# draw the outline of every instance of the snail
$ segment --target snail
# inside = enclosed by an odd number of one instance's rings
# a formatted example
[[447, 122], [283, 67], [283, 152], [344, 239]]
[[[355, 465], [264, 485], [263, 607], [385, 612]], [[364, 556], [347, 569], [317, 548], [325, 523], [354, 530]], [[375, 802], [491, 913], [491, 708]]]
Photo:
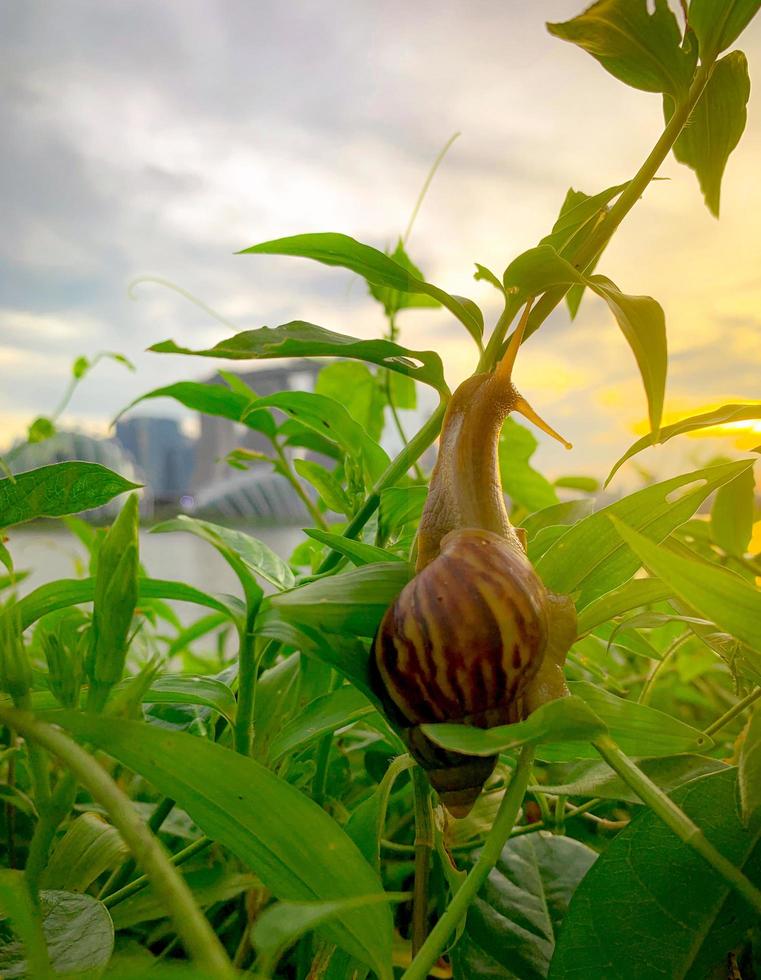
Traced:
[[511, 383], [512, 371], [528, 318], [529, 304], [495, 372], [476, 374], [462, 383], [451, 398], [442, 427], [438, 455], [418, 532], [416, 573], [384, 615], [376, 635], [370, 660], [373, 685], [390, 719], [398, 725], [412, 755], [425, 770], [442, 803], [455, 818], [468, 815], [498, 759], [469, 756], [442, 749], [425, 736], [420, 725], [439, 722], [460, 723], [486, 728], [520, 721], [544, 702], [569, 694], [562, 674], [566, 655], [576, 636], [576, 615], [571, 599], [548, 592], [526, 555], [526, 533], [511, 524], [505, 505], [498, 464], [498, 441], [503, 422], [510, 412], [518, 412], [570, 449], [570, 445], [536, 414]]

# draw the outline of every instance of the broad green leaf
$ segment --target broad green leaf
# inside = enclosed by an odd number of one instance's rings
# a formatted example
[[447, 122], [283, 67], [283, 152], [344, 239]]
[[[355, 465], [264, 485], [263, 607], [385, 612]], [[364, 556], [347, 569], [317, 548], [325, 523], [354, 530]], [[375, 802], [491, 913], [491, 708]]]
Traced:
[[360, 691], [351, 686], [344, 686], [320, 697], [305, 706], [296, 718], [284, 726], [272, 741], [269, 754], [272, 762], [276, 762], [284, 755], [303, 748], [325, 734], [333, 732], [375, 712], [375, 708]]
[[256, 621], [256, 631], [264, 628], [272, 621], [282, 621], [300, 628], [305, 626], [331, 633], [373, 637], [387, 608], [400, 592], [411, 576], [411, 570], [407, 563], [388, 561], [383, 563], [370, 564], [308, 583], [292, 590], [265, 598]]
[[[740, 421], [761, 419], [761, 404], [741, 403], [739, 404], [728, 404], [709, 412], [685, 418], [662, 428], [658, 434], [651, 432], [635, 442], [615, 464], [607, 478], [605, 483], [606, 487], [623, 463], [645, 449], [656, 444], [663, 444], [675, 436]], [[728, 429], [727, 434], [731, 433], [732, 429]]]
[[468, 912], [464, 932], [454, 949], [452, 957], [453, 980], [471, 980], [488, 977], [492, 980], [543, 980], [547, 976], [558, 933], [575, 890], [597, 858], [595, 851], [574, 839], [545, 833], [537, 833], [508, 840], [487, 880]]
[[391, 402], [396, 409], [412, 410], [417, 407], [417, 393], [414, 379], [397, 373], [389, 372], [386, 377], [388, 381], [389, 389], [387, 393], [390, 397]]
[[[574, 797], [601, 798], [637, 804], [642, 801], [604, 762], [589, 760], [575, 763], [559, 764], [552, 767], [550, 784], [542, 784], [542, 790], [550, 794]], [[695, 779], [728, 768], [723, 762], [705, 756], [685, 754], [638, 760], [638, 767], [664, 792], [670, 793], [678, 787]]]
[[652, 432], [657, 433], [661, 423], [667, 371], [667, 345], [665, 319], [661, 306], [651, 297], [624, 295], [613, 282], [605, 277], [597, 275], [589, 277], [589, 286], [607, 302], [635, 356], [647, 395], [649, 416]]
[[352, 511], [352, 503], [336, 476], [320, 464], [307, 459], [297, 459], [292, 462], [296, 473], [313, 486], [327, 508], [339, 514], [350, 515]]
[[482, 730], [460, 725], [425, 725], [422, 730], [435, 742], [451, 750], [473, 755], [485, 756], [512, 750], [528, 742], [537, 743], [537, 756], [546, 761], [562, 761], [579, 758], [596, 758], [596, 752], [588, 745], [606, 730], [625, 752], [638, 756], [663, 756], [704, 750], [713, 743], [699, 731], [662, 712], [636, 702], [625, 700], [587, 682], [569, 682], [571, 697], [549, 702], [532, 713], [524, 722]]
[[[22, 975], [27, 967], [32, 975], [44, 979], [52, 975], [40, 910], [33, 901], [23, 872], [9, 869], [0, 869], [0, 923], [2, 930], [0, 941], [0, 967], [3, 976], [7, 976], [6, 970], [21, 967], [21, 972], [16, 972], [17, 976]], [[17, 942], [8, 935], [8, 923], [4, 920], [9, 916], [12, 929], [21, 942]], [[24, 960], [24, 952], [28, 960]]]
[[[314, 389], [317, 394], [324, 395], [342, 404], [352, 418], [359, 423], [372, 439], [380, 441], [384, 426], [384, 413], [385, 397], [381, 389], [378, 378], [363, 362], [339, 361], [324, 366], [318, 374]], [[411, 380], [405, 376], [398, 375], [407, 383]]]
[[295, 582], [295, 578], [289, 566], [275, 552], [262, 542], [246, 533], [185, 515], [179, 515], [178, 517], [161, 523], [152, 528], [152, 533], [183, 531], [193, 534], [212, 544], [231, 564], [237, 561], [242, 562], [249, 571], [260, 576], [279, 589], [291, 588]]
[[252, 943], [257, 952], [257, 967], [268, 975], [282, 954], [302, 936], [351, 911], [384, 903], [403, 901], [408, 897], [408, 893], [386, 893], [382, 895], [375, 894], [340, 900], [317, 902], [281, 902], [270, 906], [256, 918], [251, 935]]
[[[93, 601], [95, 590], [94, 578], [86, 579], [58, 580], [39, 587], [18, 601], [17, 606], [21, 619], [22, 628], [26, 629], [44, 615], [70, 606]], [[158, 598], [189, 602], [216, 610], [232, 620], [243, 611], [233, 597], [216, 598], [183, 583], [147, 578], [138, 578], [138, 600]]]
[[50, 889], [58, 889], [71, 892], [84, 892], [104, 872], [117, 866], [128, 854], [128, 849], [117, 830], [96, 813], [84, 813], [73, 821], [62, 838], [56, 844], [43, 875], [43, 887]]
[[640, 531], [653, 541], [661, 541], [694, 514], [702, 502], [714, 491], [752, 465], [752, 461], [739, 461], [705, 468], [670, 479], [638, 491], [574, 524], [537, 562], [537, 571], [547, 587], [558, 594], [580, 593], [576, 606], [580, 610], [594, 600], [627, 582], [641, 565], [640, 559], [626, 546], [609, 521], [609, 515], [614, 516]]
[[246, 394], [218, 384], [185, 381], [155, 389], [135, 399], [120, 412], [117, 419], [136, 405], [146, 400], [165, 397], [174, 399], [187, 408], [208, 415], [226, 418], [236, 422], [243, 421], [247, 427], [263, 433], [270, 438], [274, 436], [276, 429], [275, 423], [270, 413], [265, 411], [247, 416], [244, 421], [243, 416], [254, 395], [251, 391]]
[[691, 0], [689, 8], [689, 23], [698, 38], [702, 64], [711, 64], [718, 54], [730, 46], [742, 32], [761, 7], [759, 0], [722, 0], [721, 4], [713, 0]]
[[328, 546], [333, 550], [346, 556], [355, 566], [361, 566], [373, 563], [393, 561], [403, 561], [400, 557], [375, 546], [331, 532], [313, 528], [308, 528], [303, 532], [310, 537]]
[[554, 486], [558, 488], [573, 489], [588, 493], [595, 493], [599, 491], [601, 487], [601, 483], [598, 479], [593, 477], [568, 475], [554, 480]]
[[[53, 975], [94, 980], [101, 976], [112, 954], [114, 943], [114, 927], [108, 911], [103, 904], [91, 896], [58, 890], [43, 890], [40, 895], [43, 930], [47, 944]], [[21, 944], [10, 941], [0, 946], [0, 975], [7, 979], [34, 976], [27, 971], [27, 964]]]
[[0, 528], [5, 528], [42, 517], [55, 517], [82, 512], [102, 506], [116, 496], [139, 487], [98, 463], [72, 461], [52, 464], [18, 474], [0, 481]]
[[269, 241], [242, 250], [237, 254], [267, 254], [286, 255], [309, 258], [325, 264], [345, 268], [363, 277], [371, 285], [388, 287], [403, 292], [425, 294], [439, 302], [464, 324], [479, 345], [483, 331], [483, 319], [476, 315], [474, 305], [469, 300], [466, 306], [460, 298], [452, 296], [438, 287], [424, 281], [383, 253], [348, 236], [337, 233], [312, 233]]
[[236, 360], [321, 356], [344, 357], [373, 363], [428, 384], [441, 391], [448, 391], [444, 380], [442, 363], [438, 354], [432, 351], [413, 351], [386, 339], [362, 340], [332, 331], [304, 321], [293, 321], [273, 328], [266, 327], [242, 332], [207, 349], [193, 350], [176, 345], [173, 341], [166, 341], [152, 346], [149, 350], [165, 353], [175, 353]]
[[753, 823], [755, 818], [761, 811], [761, 710], [756, 703], [745, 730], [740, 752], [738, 779], [741, 810], [743, 824], [747, 827]]
[[727, 632], [756, 652], [761, 651], [758, 625], [761, 621], [761, 591], [745, 580], [724, 568], [710, 565], [700, 560], [690, 560], [659, 546], [619, 520], [613, 519], [616, 530], [648, 569], [669, 585], [675, 594]]
[[540, 245], [549, 245], [566, 258], [570, 258], [573, 250], [578, 244], [579, 232], [596, 223], [596, 219], [605, 213], [607, 205], [627, 187], [628, 181], [608, 188], [592, 196], [570, 188], [567, 194], [551, 233], [541, 240]]
[[237, 704], [231, 689], [223, 682], [212, 677], [176, 674], [164, 674], [152, 682], [142, 699], [143, 703], [160, 703], [201, 705], [212, 709], [220, 714], [232, 724], [236, 714]]
[[[746, 108], [750, 93], [750, 81], [746, 56], [740, 51], [733, 51], [717, 62], [707, 84], [686, 125], [673, 146], [674, 157], [695, 171], [708, 208], [714, 216], [719, 217], [721, 181], [729, 156], [738, 143], [745, 128], [747, 116]], [[670, 99], [664, 98], [664, 111], [667, 121], [673, 111], [673, 104]]]
[[[678, 839], [654, 813], [645, 810], [610, 843], [577, 889], [566, 917], [551, 966], [550, 980], [609, 977], [619, 980], [641, 980], [646, 977], [695, 979], [726, 975], [727, 951], [735, 949], [758, 916], [692, 848]], [[706, 837], [729, 860], [758, 883], [761, 873], [761, 859], [756, 835], [747, 832], [740, 823], [735, 809], [736, 773], [732, 769], [695, 780], [672, 793], [673, 800], [703, 831]]]
[[520, 524], [526, 531], [529, 536], [535, 535], [545, 528], [566, 525], [571, 525], [590, 514], [593, 510], [594, 502], [586, 498], [551, 505], [532, 513], [522, 520]]
[[493, 272], [482, 264], [475, 262], [476, 271], [473, 278], [477, 281], [484, 281], [489, 283], [504, 296], [505, 292], [504, 286]]
[[[69, 712], [53, 715], [55, 721], [145, 778], [161, 793], [177, 801], [207, 836], [222, 844], [247, 865], [278, 898], [296, 901], [330, 900], [382, 893], [380, 881], [352, 842], [326, 812], [299, 791], [256, 762], [215, 743], [184, 733], [164, 730], [138, 722], [122, 721], [117, 725], [107, 718]], [[391, 917], [386, 906], [349, 911], [325, 931], [337, 943], [378, 972], [384, 980], [390, 976]]]
[[551, 483], [540, 473], [531, 466], [529, 462], [539, 443], [531, 431], [508, 417], [505, 421], [500, 435], [498, 448], [500, 472], [503, 489], [508, 495], [513, 505], [521, 505], [531, 512], [549, 507], [558, 503], [557, 495]]
[[578, 636], [582, 637], [597, 627], [616, 617], [639, 607], [670, 598], [673, 594], [671, 587], [657, 579], [634, 579], [591, 602], [579, 613], [577, 623]]
[[647, 0], [600, 0], [574, 19], [563, 23], [547, 23], [548, 31], [555, 36], [580, 46], [593, 56], [612, 75], [632, 87], [649, 92], [668, 92], [677, 100], [685, 94], [690, 82], [694, 66], [693, 59], [681, 48], [681, 35], [678, 23], [665, 0], [655, 0], [653, 13], [649, 13]]
[[753, 531], [755, 500], [755, 479], [753, 470], [749, 469], [717, 491], [711, 511], [711, 537], [728, 555], [743, 556], [748, 549]]
[[428, 493], [428, 487], [424, 485], [414, 485], [406, 487], [390, 487], [383, 490], [380, 495], [379, 514], [379, 526], [383, 537], [387, 538], [396, 530], [412, 522], [417, 522], [421, 516]]
[[[440, 306], [440, 302], [425, 294], [405, 292], [389, 286], [375, 285], [368, 281], [369, 293], [383, 306], [385, 315], [390, 318], [402, 309], [411, 308], [436, 308]], [[414, 264], [405, 250], [403, 242], [400, 237], [393, 252], [389, 253], [390, 258], [418, 281], [424, 278], [419, 268]]]
[[515, 291], [523, 299], [529, 296], [536, 296], [553, 286], [560, 285], [583, 284], [584, 280], [580, 273], [550, 245], [542, 244], [521, 254], [509, 264], [504, 273], [503, 280], [505, 289]]
[[371, 482], [377, 481], [389, 464], [389, 458], [383, 449], [347, 411], [341, 403], [329, 397], [311, 392], [288, 391], [258, 399], [250, 404], [249, 411], [254, 411], [266, 407], [277, 408], [320, 434], [336, 441], [348, 455], [361, 461]]
[[254, 710], [254, 753], [257, 759], [264, 761], [268, 760], [271, 741], [295, 713], [299, 699], [302, 658], [300, 654], [294, 653], [262, 672], [258, 677]]
[[590, 741], [606, 733], [607, 728], [581, 698], [572, 696], [551, 701], [541, 706], [523, 721], [513, 724], [481, 729], [466, 725], [441, 723], [424, 725], [420, 728], [431, 740], [447, 749], [469, 755], [488, 756], [501, 752], [509, 751], [528, 743], [541, 744], [572, 741]]

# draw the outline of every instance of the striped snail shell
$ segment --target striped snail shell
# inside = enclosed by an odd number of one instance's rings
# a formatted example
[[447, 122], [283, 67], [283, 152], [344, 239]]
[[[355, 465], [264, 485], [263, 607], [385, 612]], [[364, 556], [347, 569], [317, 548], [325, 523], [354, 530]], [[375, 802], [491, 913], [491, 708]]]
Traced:
[[438, 722], [461, 723], [486, 728], [519, 721], [543, 702], [567, 694], [562, 671], [565, 656], [576, 635], [575, 611], [570, 599], [549, 593], [525, 554], [525, 537], [510, 524], [505, 506], [498, 463], [498, 440], [505, 417], [517, 410], [567, 446], [564, 440], [541, 420], [511, 384], [511, 371], [528, 316], [528, 307], [503, 359], [493, 373], [477, 374], [463, 382], [452, 397], [443, 423], [438, 455], [418, 533], [417, 572], [384, 615], [374, 640], [371, 667], [372, 683], [390, 719], [398, 725], [412, 755], [427, 771], [429, 779], [452, 816], [466, 816], [495, 766], [496, 759], [470, 756], [441, 749], [426, 737], [419, 726]]

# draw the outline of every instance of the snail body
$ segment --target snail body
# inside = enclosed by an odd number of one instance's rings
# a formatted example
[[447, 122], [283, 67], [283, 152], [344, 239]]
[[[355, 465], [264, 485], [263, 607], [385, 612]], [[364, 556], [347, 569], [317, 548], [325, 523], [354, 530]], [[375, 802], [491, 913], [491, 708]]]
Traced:
[[445, 807], [455, 816], [467, 815], [494, 767], [497, 759], [469, 756], [441, 749], [423, 734], [420, 725], [439, 722], [460, 723], [486, 728], [520, 721], [541, 703], [568, 693], [561, 671], [565, 656], [576, 635], [575, 609], [569, 599], [548, 592], [525, 553], [525, 538], [511, 525], [505, 506], [498, 465], [498, 438], [508, 412], [520, 411], [558, 438], [536, 415], [511, 384], [510, 375], [515, 352], [510, 350], [494, 373], [471, 376], [454, 392], [443, 424], [438, 456], [419, 529], [416, 574], [385, 613], [374, 640], [371, 667], [374, 687], [391, 719], [399, 726], [412, 755], [426, 770]]

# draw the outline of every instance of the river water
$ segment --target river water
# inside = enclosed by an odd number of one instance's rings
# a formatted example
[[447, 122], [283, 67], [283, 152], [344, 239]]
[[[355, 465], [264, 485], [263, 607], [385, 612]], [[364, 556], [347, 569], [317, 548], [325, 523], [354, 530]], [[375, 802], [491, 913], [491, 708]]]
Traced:
[[[180, 532], [154, 534], [143, 528], [140, 533], [141, 560], [148, 574], [154, 578], [178, 580], [210, 593], [242, 594], [234, 573], [212, 546], [191, 534]], [[38, 586], [57, 579], [87, 576], [86, 548], [63, 525], [52, 522], [14, 528], [6, 532], [8, 538], [7, 545], [18, 571], [24, 570], [30, 573], [19, 586], [19, 595], [25, 595]], [[245, 530], [272, 548], [278, 554], [286, 560], [303, 535], [298, 526], [254, 527]]]

